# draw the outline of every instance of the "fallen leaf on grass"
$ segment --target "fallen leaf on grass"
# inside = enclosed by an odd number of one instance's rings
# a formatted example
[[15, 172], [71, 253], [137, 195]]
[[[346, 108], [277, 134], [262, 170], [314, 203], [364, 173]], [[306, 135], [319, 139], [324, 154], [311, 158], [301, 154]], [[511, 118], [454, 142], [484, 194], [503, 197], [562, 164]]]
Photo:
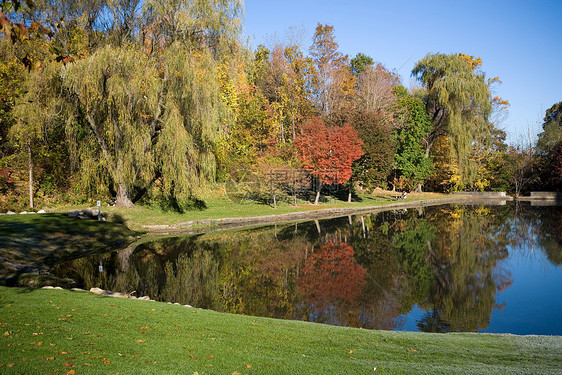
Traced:
[[197, 357], [191, 354], [190, 353], [190, 357], [193, 359], [197, 359]]
[[137, 343], [144, 343], [148, 340], [139, 339], [138, 341], [137, 339]]
[[66, 371], [65, 375], [73, 375], [77, 372], [75, 370], [71, 370], [67, 372]]
[[413, 352], [417, 352], [417, 350], [412, 348], [411, 351]]
[[252, 366], [248, 364], [246, 366], [247, 368], [251, 368]]
[[104, 365], [105, 363], [106, 365], [111, 363], [111, 361], [106, 359], [107, 358], [103, 358]]
[[65, 363], [63, 364], [67, 367], [73, 367], [73, 364], [71, 363]]
[[214, 358], [214, 355], [207, 355], [207, 358], [212, 359]]
[[349, 354], [351, 354], [355, 351], [353, 350], [351, 350], [350, 349]]
[[5, 365], [7, 366], [5, 367], [11, 367], [15, 366], [15, 363], [9, 363]]
[[53, 357], [43, 357], [40, 359], [44, 360], [48, 360], [47, 361], [56, 359]]

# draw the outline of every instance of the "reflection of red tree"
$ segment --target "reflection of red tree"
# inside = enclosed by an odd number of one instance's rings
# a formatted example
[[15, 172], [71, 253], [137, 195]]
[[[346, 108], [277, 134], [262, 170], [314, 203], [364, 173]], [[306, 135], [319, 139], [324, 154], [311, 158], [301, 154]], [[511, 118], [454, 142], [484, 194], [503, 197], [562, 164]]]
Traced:
[[330, 242], [324, 245], [315, 253], [307, 258], [304, 270], [304, 275], [299, 281], [299, 288], [301, 292], [310, 299], [312, 303], [317, 304], [323, 303], [330, 304], [336, 298], [351, 302], [361, 294], [361, 290], [365, 282], [366, 269], [355, 263], [353, 258], [354, 254], [353, 248], [349, 245], [345, 243], [334, 244]]

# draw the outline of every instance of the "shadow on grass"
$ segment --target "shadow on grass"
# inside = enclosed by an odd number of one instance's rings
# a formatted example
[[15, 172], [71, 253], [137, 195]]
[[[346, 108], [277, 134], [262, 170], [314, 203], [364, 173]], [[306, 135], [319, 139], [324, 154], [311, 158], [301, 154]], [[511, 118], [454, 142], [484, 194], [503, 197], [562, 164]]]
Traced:
[[162, 199], [158, 201], [157, 205], [163, 212], [167, 212], [184, 213], [188, 211], [202, 211], [208, 208], [204, 200], [200, 199], [197, 197], [190, 197], [188, 200], [180, 201], [175, 198]]
[[[137, 233], [132, 231], [121, 223], [92, 220], [82, 220], [75, 218], [69, 218], [67, 214], [42, 214], [40, 215], [8, 215], [0, 217], [0, 284], [15, 285], [22, 274], [48, 275], [48, 269], [61, 261], [78, 258], [90, 254], [119, 250], [134, 241]], [[118, 221], [125, 221], [118, 217]]]

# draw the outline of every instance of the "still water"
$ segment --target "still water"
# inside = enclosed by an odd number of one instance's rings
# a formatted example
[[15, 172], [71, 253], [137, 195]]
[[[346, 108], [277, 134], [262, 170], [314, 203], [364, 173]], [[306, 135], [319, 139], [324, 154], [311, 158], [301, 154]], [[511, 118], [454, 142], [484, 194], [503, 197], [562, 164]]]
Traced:
[[112, 253], [88, 257], [58, 264], [50, 270], [53, 275], [73, 278], [83, 288], [99, 287], [172, 302], [225, 312], [375, 329], [438, 332], [481, 332], [562, 335], [562, 207], [534, 207], [523, 204], [508, 204], [503, 206], [447, 205], [417, 209], [383, 212], [333, 219], [227, 231], [163, 239]]

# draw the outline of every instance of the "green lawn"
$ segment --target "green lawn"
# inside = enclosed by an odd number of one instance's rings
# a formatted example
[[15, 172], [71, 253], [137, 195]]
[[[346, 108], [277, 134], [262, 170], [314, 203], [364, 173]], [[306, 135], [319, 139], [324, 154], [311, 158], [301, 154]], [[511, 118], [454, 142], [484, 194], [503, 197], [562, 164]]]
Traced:
[[[171, 211], [165, 211], [157, 207], [149, 207], [140, 205], [130, 208], [102, 207], [102, 211], [109, 215], [110, 220], [123, 221], [130, 229], [139, 230], [145, 225], [175, 224], [193, 220], [259, 216], [316, 210], [320, 209], [358, 207], [378, 206], [397, 202], [391, 194], [361, 195], [352, 203], [328, 197], [328, 201], [317, 205], [299, 200], [297, 207], [285, 202], [279, 202], [276, 209], [270, 204], [247, 202], [243, 204], [230, 200], [223, 194], [207, 195], [202, 199], [206, 207], [202, 209], [195, 209], [179, 213]], [[407, 201], [450, 198], [450, 195], [434, 193], [423, 193], [419, 194], [410, 194]], [[83, 207], [74, 207], [66, 206], [57, 208], [56, 212], [66, 212]]]
[[5, 374], [221, 374], [367, 374], [375, 373], [392, 374], [473, 374], [559, 374], [562, 367], [562, 337], [473, 334], [433, 334], [363, 330], [294, 321], [286, 321], [226, 314], [158, 302], [103, 297], [84, 292], [0, 287], [0, 373]]

